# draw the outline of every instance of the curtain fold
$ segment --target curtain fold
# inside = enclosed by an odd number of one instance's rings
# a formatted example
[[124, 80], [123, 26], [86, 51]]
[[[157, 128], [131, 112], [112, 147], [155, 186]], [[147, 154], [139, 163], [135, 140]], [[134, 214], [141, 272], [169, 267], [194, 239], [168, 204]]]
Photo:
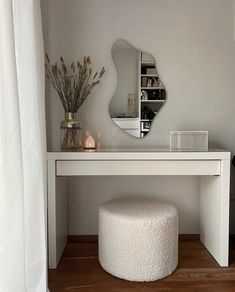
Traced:
[[46, 234], [46, 188], [45, 178], [46, 172], [45, 157], [46, 151], [45, 128], [44, 83], [44, 57], [40, 5], [40, 1], [34, 0], [0, 0], [0, 292], [47, 292]]

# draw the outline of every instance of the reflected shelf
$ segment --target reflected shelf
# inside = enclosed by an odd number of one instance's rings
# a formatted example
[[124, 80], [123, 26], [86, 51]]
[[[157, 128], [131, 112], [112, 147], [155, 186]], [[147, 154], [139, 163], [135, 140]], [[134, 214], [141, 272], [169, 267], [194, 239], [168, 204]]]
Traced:
[[163, 87], [154, 87], [148, 86], [150, 87], [141, 87], [141, 89], [150, 90], [163, 89], [165, 88]]
[[141, 74], [141, 77], [158, 77], [158, 74]]
[[166, 100], [141, 100], [141, 103], [162, 103], [166, 102]]

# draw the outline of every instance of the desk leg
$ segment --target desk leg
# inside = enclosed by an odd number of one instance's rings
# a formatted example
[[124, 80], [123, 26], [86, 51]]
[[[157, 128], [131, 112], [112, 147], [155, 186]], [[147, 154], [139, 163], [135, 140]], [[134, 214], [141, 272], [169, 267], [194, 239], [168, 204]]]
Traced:
[[56, 269], [59, 261], [63, 253], [65, 246], [67, 242], [67, 181], [66, 177], [56, 177], [56, 160], [48, 160], [47, 171], [48, 187], [48, 251], [49, 265], [49, 269]]
[[202, 242], [211, 254], [219, 264], [221, 266], [226, 268], [229, 264], [229, 213], [230, 191], [230, 160], [221, 160], [221, 176], [205, 176], [201, 177], [200, 211], [200, 238]]

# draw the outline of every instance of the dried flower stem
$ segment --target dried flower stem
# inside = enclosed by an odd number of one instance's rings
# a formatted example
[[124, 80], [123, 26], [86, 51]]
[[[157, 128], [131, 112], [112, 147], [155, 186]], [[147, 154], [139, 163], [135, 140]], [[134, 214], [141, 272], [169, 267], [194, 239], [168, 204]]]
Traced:
[[92, 64], [90, 56], [85, 56], [82, 64], [78, 61], [76, 67], [73, 61], [69, 67], [66, 66], [62, 57], [60, 59], [60, 65], [56, 64], [51, 64], [48, 56], [46, 54], [46, 62], [45, 66], [46, 70], [46, 75], [49, 80], [54, 88], [57, 92], [64, 108], [65, 112], [72, 112], [76, 113], [80, 107], [86, 99], [94, 87], [99, 84], [102, 77], [105, 71], [104, 66], [100, 71], [95, 73], [92, 78]]

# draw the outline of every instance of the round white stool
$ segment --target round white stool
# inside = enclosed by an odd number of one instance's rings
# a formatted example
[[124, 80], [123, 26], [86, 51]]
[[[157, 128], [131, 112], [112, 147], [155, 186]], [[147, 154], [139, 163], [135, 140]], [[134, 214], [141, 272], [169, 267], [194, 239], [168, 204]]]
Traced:
[[178, 213], [176, 208], [172, 205], [154, 199], [129, 197], [131, 198], [123, 198], [110, 201], [102, 205], [99, 210], [99, 261], [104, 270], [117, 277], [132, 281], [154, 281], [165, 277], [172, 273], [176, 268], [178, 263]]

